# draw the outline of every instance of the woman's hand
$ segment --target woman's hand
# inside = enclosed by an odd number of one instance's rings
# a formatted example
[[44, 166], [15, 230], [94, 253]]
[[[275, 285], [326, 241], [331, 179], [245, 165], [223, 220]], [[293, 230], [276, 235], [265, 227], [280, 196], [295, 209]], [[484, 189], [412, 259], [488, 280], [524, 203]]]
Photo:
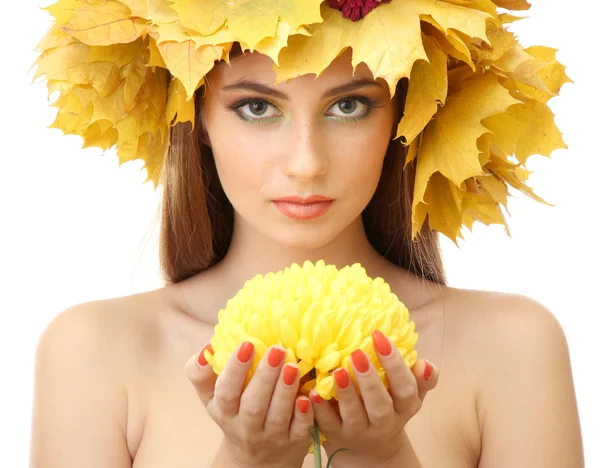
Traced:
[[397, 348], [381, 333], [377, 331], [372, 334], [375, 350], [390, 384], [389, 391], [384, 387], [371, 361], [363, 351], [358, 350], [352, 354], [351, 363], [361, 394], [359, 396], [346, 369], [338, 369], [333, 373], [338, 402], [322, 400], [313, 389], [309, 395], [313, 403], [315, 418], [321, 431], [327, 439], [323, 445], [329, 457], [339, 448], [348, 448], [354, 455], [344, 452], [336, 454], [334, 460], [342, 466], [367, 466], [360, 463], [379, 463], [383, 465], [393, 460], [402, 463], [402, 452], [413, 449], [405, 447], [408, 441], [404, 428], [406, 424], [420, 409], [426, 393], [435, 387], [439, 377], [439, 373], [432, 364], [425, 360], [418, 360], [411, 370], [406, 364]]
[[245, 389], [242, 389], [254, 357], [254, 346], [248, 342], [240, 345], [229, 359], [220, 375], [216, 375], [204, 357], [204, 352], [213, 352], [209, 344], [205, 345], [197, 356], [191, 357], [186, 366], [186, 371], [208, 413], [222, 429], [225, 437], [222, 448], [230, 463], [245, 467], [301, 467], [311, 442], [309, 431], [314, 424], [314, 415], [309, 399], [303, 396], [297, 397], [299, 382], [297, 365], [284, 363], [285, 351], [280, 345], [271, 347], [263, 359], [259, 362], [255, 373]]

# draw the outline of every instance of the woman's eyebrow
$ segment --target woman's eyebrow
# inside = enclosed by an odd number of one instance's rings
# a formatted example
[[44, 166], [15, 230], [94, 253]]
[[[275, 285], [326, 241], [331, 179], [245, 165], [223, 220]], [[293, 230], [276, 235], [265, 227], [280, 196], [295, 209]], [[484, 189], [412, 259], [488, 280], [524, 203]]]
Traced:
[[[289, 100], [289, 97], [284, 93], [273, 88], [267, 86], [263, 84], [246, 79], [242, 79], [232, 84], [221, 87], [222, 91], [252, 91], [278, 98], [284, 100]], [[330, 97], [362, 88], [374, 86], [381, 88], [383, 88], [379, 82], [368, 79], [358, 79], [346, 84], [330, 89], [323, 94], [323, 98]]]

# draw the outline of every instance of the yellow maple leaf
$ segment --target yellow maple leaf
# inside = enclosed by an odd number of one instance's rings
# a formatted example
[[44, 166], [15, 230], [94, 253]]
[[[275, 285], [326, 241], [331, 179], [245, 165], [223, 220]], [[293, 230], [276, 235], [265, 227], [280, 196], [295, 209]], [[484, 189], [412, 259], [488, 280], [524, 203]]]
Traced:
[[64, 47], [74, 42], [79, 42], [74, 38], [60, 29], [58, 28], [51, 28], [43, 37], [40, 41], [36, 47], [36, 51], [37, 50], [45, 51], [54, 48], [60, 47]]
[[163, 59], [159, 49], [158, 48], [155, 38], [149, 35], [148, 49], [150, 53], [150, 57], [146, 65], [149, 67], [160, 67], [166, 69], [167, 66]]
[[497, 6], [511, 10], [526, 10], [530, 9], [531, 5], [527, 0], [492, 0]]
[[506, 233], [510, 236], [510, 232], [507, 221], [498, 203], [492, 198], [484, 194], [475, 193], [469, 189], [464, 195], [462, 199], [462, 223], [471, 230], [474, 221], [478, 221], [486, 225], [497, 224], [504, 225]]
[[58, 1], [44, 8], [47, 11], [55, 18], [55, 26], [63, 26], [67, 24], [71, 19], [75, 10], [85, 3], [80, 0], [58, 0]]
[[168, 23], [177, 20], [177, 13], [169, 6], [169, 0], [118, 0], [130, 9], [132, 15], [150, 20], [154, 23]]
[[[447, 75], [447, 57], [440, 49], [436, 40], [423, 35], [422, 39], [429, 61], [417, 60], [412, 68], [404, 110], [404, 116], [399, 122], [396, 134], [403, 137], [404, 144], [410, 144], [414, 139], [425, 127], [437, 110], [439, 104], [443, 105], [446, 99], [448, 86]], [[410, 162], [407, 157], [406, 165]]]
[[485, 167], [492, 172], [501, 180], [507, 184], [522, 192], [539, 203], [549, 206], [553, 206], [537, 195], [525, 182], [529, 176], [529, 172], [524, 170], [517, 165], [513, 165], [502, 156], [491, 154], [491, 160]]
[[353, 51], [352, 62], [354, 67], [363, 62], [367, 64], [376, 78], [382, 77], [389, 83], [391, 95], [395, 93], [396, 83], [400, 78], [410, 76], [410, 72], [415, 61], [420, 59], [427, 60], [427, 55], [422, 44], [420, 18], [445, 31], [449, 29], [460, 30], [463, 35], [486, 40], [486, 23], [491, 16], [481, 11], [434, 0], [403, 0], [380, 5], [361, 20], [361, 27], [358, 34], [350, 42]]
[[83, 148], [92, 147], [98, 147], [104, 150], [107, 150], [116, 144], [118, 139], [118, 133], [111, 122], [105, 121], [97, 121], [92, 123], [87, 127], [82, 136], [84, 141]]
[[186, 95], [185, 88], [179, 79], [173, 78], [169, 84], [168, 97], [166, 109], [166, 113], [167, 121], [174, 125], [175, 123], [189, 121], [192, 123], [192, 129], [195, 122], [195, 103], [194, 99], [188, 100]]
[[126, 112], [130, 112], [135, 107], [139, 105], [140, 98], [145, 86], [148, 84], [148, 80], [151, 79], [153, 71], [147, 65], [150, 54], [147, 49], [133, 60], [126, 64], [121, 69], [121, 74], [124, 78], [122, 84], [124, 91], [124, 100]]
[[169, 41], [159, 43], [158, 47], [164, 60], [173, 76], [177, 77], [183, 84], [187, 93], [188, 99], [192, 98], [195, 91], [197, 89], [205, 75], [213, 68], [215, 61], [220, 60], [223, 56], [224, 47], [218, 46], [202, 46], [197, 48], [195, 42], [191, 39], [181, 43]]
[[[275, 84], [306, 74], [314, 74], [318, 77], [336, 57], [347, 48], [341, 44], [348, 44], [351, 37], [357, 34], [360, 28], [360, 22], [353, 22], [343, 18], [340, 12], [330, 8], [327, 4], [323, 4], [321, 12], [323, 23], [309, 27], [310, 36], [294, 35], [288, 39], [288, 46], [282, 50], [278, 56], [278, 63], [274, 67], [276, 74]], [[300, 56], [304, 59], [299, 60]]]
[[507, 185], [495, 175], [491, 173], [486, 173], [482, 175], [474, 178], [479, 186], [480, 190], [484, 191], [484, 194], [496, 203], [507, 207], [508, 199], [508, 192]]
[[124, 44], [116, 44], [109, 46], [90, 46], [87, 59], [87, 63], [98, 62], [113, 62], [119, 67], [123, 67], [146, 53], [148, 49], [148, 41], [141, 38], [133, 42]]
[[429, 23], [423, 22], [421, 26], [423, 33], [431, 38], [435, 39], [440, 48], [447, 56], [452, 57], [469, 65], [474, 72], [475, 70], [475, 66], [471, 57], [471, 53], [468, 47], [457, 33], [452, 30], [448, 30], [445, 34]]
[[[254, 50], [271, 58], [277, 67], [279, 64], [279, 55], [282, 49], [288, 45], [288, 41], [290, 37], [299, 34], [299, 35], [310, 36], [310, 34], [304, 27], [298, 29], [292, 28], [289, 24], [282, 20], [280, 20], [277, 25], [276, 32], [274, 37], [268, 37], [263, 39], [256, 44]], [[245, 49], [250, 47], [243, 46], [244, 50]]]
[[416, 207], [424, 202], [424, 197], [430, 178], [434, 173], [439, 172], [459, 187], [464, 180], [482, 173], [477, 145], [478, 138], [488, 131], [481, 122], [484, 118], [504, 112], [508, 107], [519, 102], [500, 84], [494, 74], [486, 73], [475, 77], [465, 84], [464, 89], [447, 97], [445, 106], [441, 108], [425, 130], [418, 156], [413, 205], [413, 240], [418, 230], [416, 226], [422, 226], [424, 219], [416, 219]]
[[517, 21], [524, 19], [526, 17], [522, 17], [506, 13], [502, 13], [498, 15], [500, 20], [503, 25], [511, 24]]
[[538, 75], [548, 91], [550, 93], [554, 96], [558, 94], [563, 85], [568, 82], [574, 82], [566, 75], [566, 67], [556, 60], [557, 49], [543, 46], [533, 46], [525, 49], [525, 52], [532, 56], [544, 65], [538, 72]]
[[428, 206], [428, 221], [430, 228], [441, 232], [456, 243], [456, 237], [462, 238], [460, 231], [460, 227], [462, 224], [462, 201], [464, 193], [461, 189], [439, 173], [434, 173], [431, 177], [430, 182], [424, 195], [424, 201]]
[[497, 8], [495, 3], [491, 0], [442, 0], [444, 2], [467, 7], [483, 11], [493, 16], [497, 16]]
[[493, 132], [495, 141], [506, 154], [514, 154], [521, 164], [525, 165], [529, 156], [536, 154], [548, 156], [556, 149], [567, 148], [561, 133], [556, 126], [554, 120], [554, 115], [547, 105], [538, 101], [528, 99], [521, 103], [508, 107], [507, 112], [483, 119], [482, 124]]
[[226, 19], [228, 27], [239, 41], [244, 42], [252, 51], [258, 42], [268, 37], [274, 37], [279, 19], [283, 20], [293, 28], [298, 29], [302, 26], [321, 21], [320, 10], [321, 0], [246, 0], [242, 2], [225, 2], [221, 0], [204, 0], [200, 2], [196, 0], [173, 0], [171, 7], [178, 12], [182, 24], [204, 36], [212, 34], [222, 26]]
[[481, 11], [434, 0], [403, 0], [380, 5], [360, 21], [352, 22], [345, 19], [339, 11], [331, 9], [325, 4], [322, 11], [323, 21], [309, 29], [310, 37], [293, 36], [279, 57], [280, 67], [276, 68], [277, 76], [276, 83], [309, 73], [313, 73], [319, 76], [332, 60], [347, 47], [352, 47], [352, 63], [354, 68], [362, 61], [368, 65], [375, 78], [385, 78], [393, 96], [398, 79], [409, 76], [414, 63], [418, 60], [429, 60], [423, 45], [421, 34], [421, 19], [445, 31], [453, 29], [461, 30], [464, 36], [486, 39], [486, 22], [491, 16]]
[[61, 29], [86, 44], [104, 46], [119, 43], [126, 43], [134, 41], [140, 37], [147, 29], [147, 21], [141, 18], [132, 17], [131, 12], [125, 5], [120, 2], [112, 0], [99, 1], [93, 5], [83, 5], [76, 8], [70, 21]]
[[567, 76], [565, 66], [555, 59], [556, 49], [540, 46], [525, 48], [525, 52], [534, 57], [542, 65], [536, 72], [543, 86], [536, 86], [513, 80], [507, 80], [502, 84], [512, 91], [514, 96], [518, 98], [529, 98], [545, 103], [557, 95], [564, 84], [573, 81]]

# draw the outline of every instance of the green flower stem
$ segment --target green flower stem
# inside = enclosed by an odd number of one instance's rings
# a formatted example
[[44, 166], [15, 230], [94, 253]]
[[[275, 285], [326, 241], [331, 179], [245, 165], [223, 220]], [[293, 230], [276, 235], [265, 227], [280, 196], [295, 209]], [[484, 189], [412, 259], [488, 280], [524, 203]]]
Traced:
[[[315, 420], [314, 424], [310, 431], [311, 436], [313, 441], [314, 455], [314, 468], [322, 468], [321, 450], [320, 431], [318, 424]], [[345, 448], [340, 448], [333, 453], [329, 459], [326, 468], [330, 468], [333, 459], [336, 454], [341, 451], [347, 451], [353, 454], [349, 449]], [[316, 370], [312, 369], [309, 373], [309, 380], [316, 379]]]
[[322, 468], [321, 450], [320, 435], [320, 431], [318, 425], [315, 421], [313, 426], [310, 431], [313, 440], [314, 454], [314, 468]]
[[[313, 427], [309, 430], [313, 440], [314, 456], [314, 468], [322, 468], [321, 452], [320, 429], [315, 419]], [[316, 379], [316, 371], [313, 367], [309, 373], [309, 381], [315, 379]]]

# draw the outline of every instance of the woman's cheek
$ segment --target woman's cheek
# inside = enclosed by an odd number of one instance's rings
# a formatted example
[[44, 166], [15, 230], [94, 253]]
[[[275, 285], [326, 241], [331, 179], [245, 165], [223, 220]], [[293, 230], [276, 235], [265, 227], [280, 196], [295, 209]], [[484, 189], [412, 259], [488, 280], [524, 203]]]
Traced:
[[256, 195], [260, 188], [261, 184], [261, 178], [264, 171], [264, 157], [261, 153], [260, 145], [252, 144], [237, 144], [235, 139], [229, 138], [229, 141], [224, 141], [219, 145], [213, 145], [214, 156], [218, 175], [224, 190], [227, 196], [234, 205], [244, 201], [249, 193]]

